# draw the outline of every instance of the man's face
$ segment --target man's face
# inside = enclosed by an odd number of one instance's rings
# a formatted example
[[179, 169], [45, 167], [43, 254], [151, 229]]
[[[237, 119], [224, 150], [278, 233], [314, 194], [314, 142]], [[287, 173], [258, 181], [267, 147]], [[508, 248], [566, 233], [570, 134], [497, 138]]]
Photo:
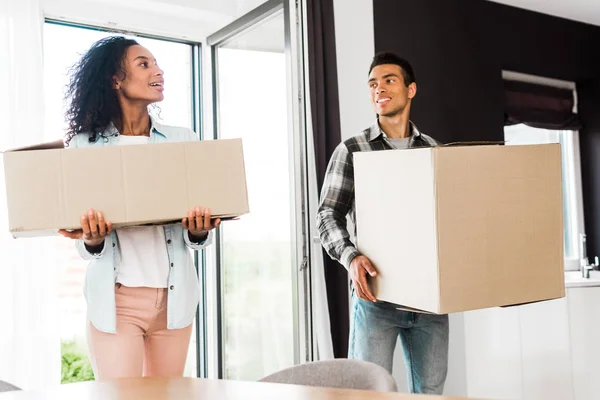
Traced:
[[402, 113], [416, 93], [416, 84], [412, 83], [407, 87], [404, 82], [401, 66], [393, 64], [383, 64], [374, 67], [369, 76], [369, 84], [371, 99], [376, 113], [380, 116], [391, 117]]

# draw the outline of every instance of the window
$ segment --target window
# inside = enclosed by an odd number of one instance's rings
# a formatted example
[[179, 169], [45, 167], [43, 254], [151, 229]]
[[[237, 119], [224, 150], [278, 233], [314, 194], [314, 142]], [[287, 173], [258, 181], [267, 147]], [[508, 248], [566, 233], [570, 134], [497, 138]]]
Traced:
[[[67, 123], [64, 116], [67, 105], [64, 100], [65, 91], [69, 76], [69, 70], [84, 52], [97, 40], [115, 34], [110, 32], [48, 22], [44, 25], [44, 56], [45, 140], [52, 141], [63, 137]], [[193, 45], [149, 38], [135, 37], [138, 42], [149, 49], [156, 58], [165, 75], [165, 99], [150, 112], [162, 123], [193, 128], [193, 102], [192, 55]], [[49, 267], [55, 267], [59, 272], [57, 289], [60, 311], [58, 324], [61, 328], [60, 334], [64, 352], [81, 353], [85, 363], [87, 354], [86, 333], [86, 306], [83, 294], [83, 286], [87, 263], [79, 258], [72, 241], [61, 237], [55, 238], [56, 258]], [[192, 335], [185, 372], [186, 376], [196, 376], [196, 335]], [[77, 378], [63, 378], [63, 382], [86, 379], [87, 375], [83, 374]]]
[[[46, 127], [45, 136], [46, 140], [55, 140], [63, 136], [66, 128], [66, 121], [64, 117], [66, 106], [64, 99], [65, 89], [68, 82], [68, 71], [78, 60], [83, 53], [95, 42], [105, 37], [112, 36], [118, 34], [104, 31], [89, 29], [49, 22], [44, 25], [44, 69], [45, 115]], [[134, 37], [141, 45], [147, 47], [156, 58], [165, 75], [165, 99], [159, 103], [152, 113], [161, 123], [178, 126], [193, 128], [192, 77], [192, 45], [161, 40], [138, 37]]]
[[251, 213], [232, 223], [225, 223], [222, 228], [223, 245], [221, 249], [223, 290], [223, 345], [224, 379], [254, 380], [294, 364], [295, 346], [293, 271], [297, 263], [293, 230], [295, 218], [294, 203], [295, 185], [292, 177], [295, 166], [292, 155], [294, 150], [288, 127], [289, 120], [284, 29], [284, 13], [280, 11], [216, 47], [216, 74], [217, 78], [219, 139], [242, 138], [248, 185], [248, 194]]
[[565, 270], [575, 270], [579, 268], [579, 260], [581, 256], [579, 246], [580, 234], [585, 234], [583, 214], [583, 206], [581, 176], [578, 131], [547, 130], [530, 127], [522, 124], [504, 127], [504, 134], [507, 145], [518, 145], [552, 143], [561, 143], [563, 186], [564, 241], [565, 257]]

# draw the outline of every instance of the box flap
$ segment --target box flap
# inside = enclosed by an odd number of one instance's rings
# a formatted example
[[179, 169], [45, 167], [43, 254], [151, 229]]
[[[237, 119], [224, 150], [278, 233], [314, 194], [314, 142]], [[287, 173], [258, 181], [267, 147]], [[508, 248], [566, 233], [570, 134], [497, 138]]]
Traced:
[[557, 300], [565, 297], [565, 293], [563, 291], [562, 295], [550, 298], [526, 302], [511, 304], [505, 305], [501, 305], [500, 308], [506, 308], [517, 307], [532, 304], [549, 301], [553, 300]]
[[503, 141], [469, 141], [467, 142], [452, 142], [444, 144], [439, 145], [438, 147], [453, 147], [474, 146], [498, 145], [503, 145], [507, 142]]
[[62, 139], [51, 142], [41, 143], [33, 145], [21, 147], [10, 149], [5, 150], [4, 152], [30, 151], [37, 150], [64, 149], [64, 143]]
[[562, 294], [564, 253], [560, 145], [460, 147], [437, 151], [439, 164], [436, 169], [437, 182], [439, 249], [442, 310], [453, 311], [543, 300]]
[[[439, 311], [439, 297], [434, 213], [435, 201], [433, 179], [432, 148], [420, 148], [404, 152], [396, 151], [358, 152], [354, 153], [354, 163], [356, 219], [357, 234], [356, 243], [358, 250], [370, 259], [379, 274], [372, 281], [374, 295], [380, 300], [435, 312]], [[397, 174], [391, 180], [373, 179], [373, 177], [389, 175], [389, 171], [411, 171], [411, 174]], [[387, 210], [385, 218], [381, 218], [381, 210]], [[402, 254], [403, 262], [398, 263], [398, 254]]]

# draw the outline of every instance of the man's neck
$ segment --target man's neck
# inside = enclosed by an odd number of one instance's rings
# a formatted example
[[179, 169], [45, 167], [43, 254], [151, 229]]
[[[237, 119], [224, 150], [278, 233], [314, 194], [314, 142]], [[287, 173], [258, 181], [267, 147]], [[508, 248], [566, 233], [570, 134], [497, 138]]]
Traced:
[[388, 138], [396, 139], [397, 138], [405, 138], [409, 137], [411, 133], [410, 122], [407, 114], [403, 113], [391, 117], [383, 116], [379, 116], [379, 125]]
[[150, 118], [146, 106], [133, 108], [134, 107], [123, 107], [122, 103], [122, 121], [120, 121], [120, 126], [117, 127], [122, 135], [137, 136], [148, 136], [150, 129]]

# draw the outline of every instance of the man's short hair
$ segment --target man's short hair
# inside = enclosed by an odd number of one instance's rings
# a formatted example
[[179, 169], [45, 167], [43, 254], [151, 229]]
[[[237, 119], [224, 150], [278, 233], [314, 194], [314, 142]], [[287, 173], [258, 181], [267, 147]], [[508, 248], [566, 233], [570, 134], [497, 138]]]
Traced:
[[398, 65], [401, 69], [405, 85], [408, 87], [411, 83], [416, 82], [414, 71], [412, 65], [405, 59], [392, 52], [380, 52], [375, 55], [370, 66], [369, 73], [377, 66], [385, 64], [389, 64]]

